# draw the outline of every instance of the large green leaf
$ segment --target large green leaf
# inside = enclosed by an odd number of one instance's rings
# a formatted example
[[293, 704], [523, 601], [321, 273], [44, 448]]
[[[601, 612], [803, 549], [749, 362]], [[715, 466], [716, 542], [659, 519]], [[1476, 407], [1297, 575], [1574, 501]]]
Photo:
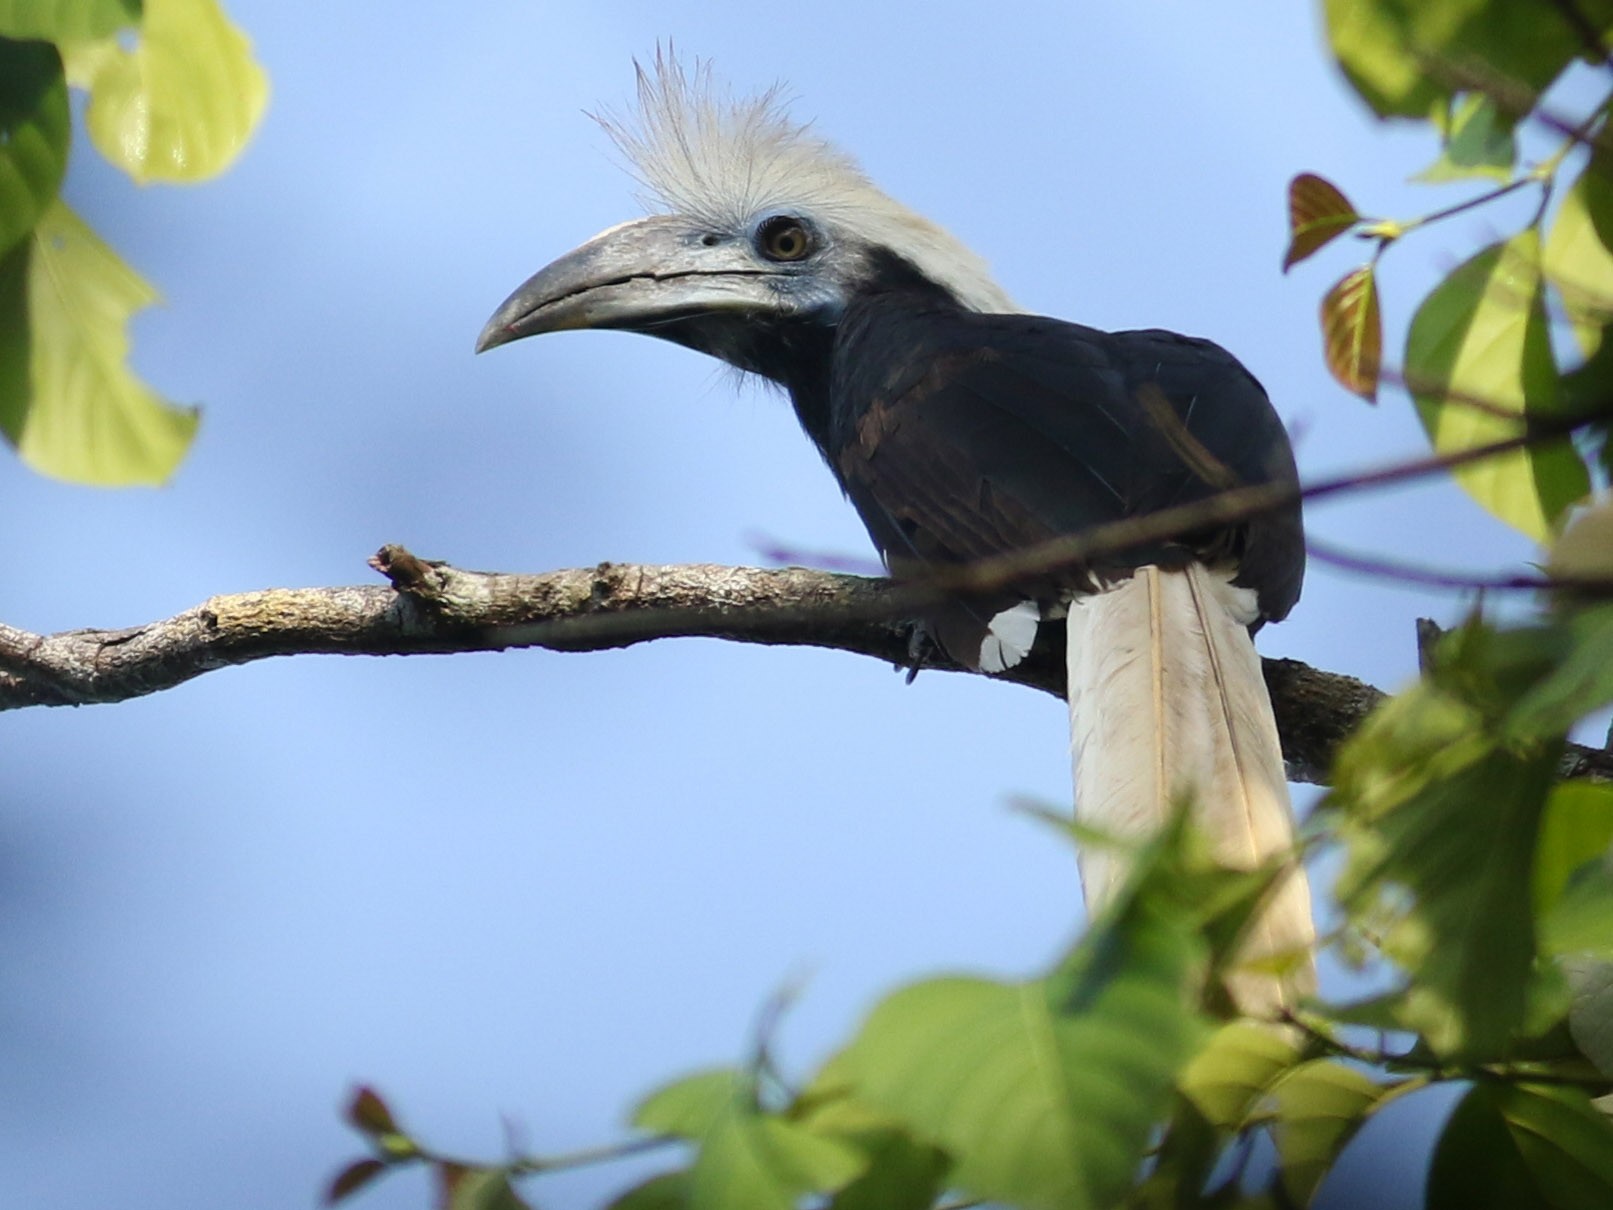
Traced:
[[46, 474], [71, 481], [103, 485], [156, 484], [167, 480], [188, 447], [197, 426], [197, 413], [166, 405], [136, 378], [126, 366], [128, 319], [156, 297], [151, 289], [59, 200], [43, 215], [33, 235], [0, 260], [0, 428], [29, 465]]
[[24, 239], [56, 196], [66, 164], [70, 130], [66, 83], [56, 47], [44, 42], [19, 42], [0, 37], [0, 256]]
[[1347, 858], [1338, 886], [1339, 900], [1353, 918], [1381, 932], [1384, 949], [1411, 977], [1399, 1006], [1403, 1025], [1420, 1030], [1434, 1050], [1446, 1055], [1495, 1055], [1524, 1021], [1527, 984], [1535, 953], [1531, 889], [1535, 841], [1561, 744], [1538, 738], [1517, 750], [1501, 746], [1495, 736], [1507, 696], [1541, 670], [1531, 644], [1472, 624], [1448, 637], [1438, 650], [1434, 677], [1394, 697], [1373, 713], [1339, 753], [1329, 806], [1341, 813], [1338, 830]]
[[[933, 980], [902, 989], [878, 1005], [839, 1063], [863, 1099], [898, 1116], [949, 1152], [954, 1163], [949, 1181], [975, 1195], [1028, 1207], [1110, 1207], [1133, 1183], [1155, 1126], [1166, 1115], [1177, 1074], [1203, 1039], [1203, 1026], [1194, 1006], [1209, 955], [1196, 918], [1173, 898], [1175, 871], [1160, 863], [1158, 845], [1142, 863], [1133, 892], [1085, 937], [1065, 963], [1048, 978], [1013, 984], [964, 977]], [[1180, 844], [1179, 826], [1159, 844]]]
[[697, 1145], [697, 1155], [687, 1174], [687, 1205], [693, 1210], [793, 1210], [803, 1194], [834, 1192], [855, 1179], [868, 1166], [869, 1158], [849, 1142], [819, 1134], [760, 1107], [753, 1075], [739, 1070], [719, 1068], [681, 1080], [645, 1099], [634, 1115], [634, 1124], [645, 1130], [688, 1138]]
[[1590, 159], [1565, 195], [1543, 249], [1543, 269], [1558, 291], [1581, 349], [1589, 358], [1601, 345], [1603, 330], [1613, 317], [1613, 175], [1613, 157], [1599, 155]]
[[142, 9], [141, 0], [0, 0], [0, 36], [22, 39], [38, 39], [59, 43], [104, 38], [140, 21]]
[[[1325, 0], [1324, 8], [1329, 39], [1336, 58], [1356, 90], [1380, 116], [1426, 117], [1436, 103], [1486, 84], [1507, 95], [1537, 96], [1573, 59], [1587, 51], [1582, 34], [1564, 18], [1561, 8], [1518, 0]], [[1613, 27], [1613, 4], [1608, 0], [1579, 0], [1575, 7], [1601, 32]]]
[[75, 82], [82, 78], [92, 95], [85, 119], [92, 139], [104, 155], [139, 181], [197, 181], [218, 173], [234, 159], [254, 131], [267, 101], [267, 77], [252, 55], [250, 43], [214, 0], [147, 0], [138, 43], [132, 51], [110, 43], [82, 53], [81, 67], [74, 70]]
[[1405, 1086], [1379, 1084], [1358, 1070], [1332, 1059], [1317, 1059], [1295, 1068], [1272, 1088], [1273, 1138], [1278, 1152], [1280, 1179], [1291, 1200], [1307, 1206], [1340, 1151], [1376, 1108]]
[[1436, 1148], [1429, 1176], [1426, 1205], [1432, 1210], [1526, 1210], [1537, 1207], [1577, 1210], [1613, 1205], [1613, 1127], [1582, 1092], [1570, 1088], [1489, 1081], [1472, 1086], [1448, 1121]]
[[[1420, 305], [1410, 325], [1404, 361], [1406, 380], [1436, 452], [1449, 455], [1523, 433], [1525, 414], [1550, 414], [1561, 409], [1561, 386], [1551, 348], [1543, 295], [1538, 232], [1533, 227], [1508, 240], [1491, 245], [1454, 270]], [[1513, 451], [1455, 468], [1455, 480], [1485, 508], [1538, 541], [1547, 541], [1558, 516], [1590, 491], [1587, 470], [1569, 442], [1559, 441]]]

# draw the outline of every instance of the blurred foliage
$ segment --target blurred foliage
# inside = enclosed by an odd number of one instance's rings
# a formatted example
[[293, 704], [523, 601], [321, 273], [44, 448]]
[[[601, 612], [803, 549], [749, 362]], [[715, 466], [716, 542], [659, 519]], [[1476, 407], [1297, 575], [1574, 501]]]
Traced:
[[251, 136], [267, 100], [267, 81], [245, 38], [213, 0], [0, 0], [0, 316], [0, 430], [28, 465], [45, 474], [74, 482], [107, 486], [162, 483], [172, 475], [197, 429], [197, 412], [168, 404], [142, 383], [127, 366], [129, 320], [156, 298], [155, 291], [58, 198], [70, 146], [69, 84], [89, 93], [84, 120], [99, 151], [139, 183], [204, 181], [229, 166]]
[[[1484, 509], [1547, 546], [1546, 568], [1566, 578], [1531, 622], [1501, 628], [1478, 613], [1436, 645], [1424, 677], [1374, 713], [1342, 750], [1310, 843], [1339, 855], [1342, 926], [1328, 941], [1342, 961], [1379, 968], [1391, 989], [1367, 1002], [1312, 1004], [1277, 1021], [1238, 1019], [1225, 989], [1240, 935], [1272, 873], [1217, 869], [1183, 817], [1137, 852], [1126, 891], [1070, 950], [1033, 979], [936, 978], [892, 991], [817, 1074], [796, 1085], [773, 1064], [765, 1028], [747, 1062], [675, 1080], [641, 1102], [627, 1143], [564, 1155], [512, 1154], [492, 1164], [442, 1154], [412, 1135], [373, 1089], [356, 1091], [346, 1116], [368, 1147], [330, 1182], [328, 1201], [353, 1198], [396, 1167], [429, 1166], [445, 1210], [520, 1210], [524, 1178], [665, 1147], [669, 1166], [618, 1196], [614, 1210], [920, 1209], [991, 1202], [1045, 1210], [1311, 1205], [1354, 1135], [1389, 1103], [1453, 1083], [1463, 1091], [1429, 1161], [1430, 1208], [1613, 1206], [1613, 941], [1613, 786], [1558, 780], [1569, 729], [1613, 704], [1613, 522], [1606, 502], [1575, 509], [1607, 484], [1613, 393], [1613, 147], [1607, 98], [1586, 113], [1558, 114], [1552, 86], [1571, 69], [1613, 85], [1613, 0], [1325, 0], [1327, 35], [1344, 74], [1376, 114], [1424, 124], [1441, 148], [1420, 181], [1480, 188], [1480, 193], [1413, 219], [1370, 218], [1325, 178], [1307, 172], [1290, 185], [1288, 269], [1352, 232], [1373, 245], [1369, 259], [1324, 293], [1324, 360], [1346, 389], [1369, 400], [1402, 386], [1436, 452]], [[127, 371], [127, 322], [154, 293], [58, 199], [70, 137], [68, 85], [88, 89], [87, 128], [99, 150], [140, 182], [202, 179], [226, 167], [253, 131], [267, 90], [246, 42], [211, 0], [0, 0], [0, 427], [29, 463], [49, 474], [95, 483], [162, 482], [185, 452], [196, 418], [161, 401]], [[1527, 189], [1540, 198], [1529, 222], [1460, 263], [1425, 298], [1408, 326], [1400, 371], [1386, 369], [1378, 289], [1384, 252], [1415, 232]], [[1519, 166], [1519, 128], [1554, 130], [1561, 145], [1538, 164]], [[1553, 340], [1554, 314], [1573, 335]]]

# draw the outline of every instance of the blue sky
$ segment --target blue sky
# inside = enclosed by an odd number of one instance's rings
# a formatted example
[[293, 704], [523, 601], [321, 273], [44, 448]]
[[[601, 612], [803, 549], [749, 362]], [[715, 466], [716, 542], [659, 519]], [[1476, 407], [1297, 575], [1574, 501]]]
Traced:
[[[1406, 217], [1463, 196], [1402, 183], [1434, 154], [1425, 139], [1375, 125], [1331, 72], [1313, 11], [1287, 2], [760, 7], [737, 4], [286, 5], [238, 0], [230, 6], [271, 73], [273, 96], [260, 136], [230, 174], [200, 189], [136, 188], [77, 147], [67, 197], [166, 297], [136, 324], [136, 366], [163, 394], [206, 409], [195, 451], [165, 490], [115, 493], [61, 486], [0, 462], [8, 573], [0, 583], [0, 618], [36, 630], [133, 625], [239, 589], [372, 581], [363, 560], [384, 541], [475, 569], [538, 570], [608, 561], [756, 563], [758, 536], [796, 549], [863, 554], [867, 541], [781, 399], [682, 349], [619, 333], [567, 333], [473, 358], [471, 344], [489, 312], [536, 267], [638, 208], [606, 138], [581, 111], [628, 101], [632, 61], [669, 37], [747, 92], [786, 79], [796, 112], [859, 157], [876, 181], [980, 250], [1023, 305], [1101, 327], [1162, 326], [1219, 340], [1251, 365], [1294, 430], [1301, 469], [1311, 477], [1415, 453], [1422, 440], [1403, 400], [1369, 411], [1322, 371], [1315, 306], [1360, 250], [1340, 246], [1284, 278], [1285, 182], [1306, 168], [1332, 177], [1365, 209]], [[626, 1106], [665, 1078], [743, 1055], [759, 1008], [786, 981], [806, 979], [778, 1045], [804, 1071], [895, 983], [948, 969], [1027, 974], [1066, 944], [1080, 923], [1074, 864], [1055, 839], [1006, 805], [1017, 794], [1063, 804], [1069, 796], [1063, 709], [1050, 698], [976, 678], [900, 675], [852, 656], [684, 640], [606, 654], [280, 660], [214, 673], [172, 692], [118, 706], [16, 713], [0, 721], [0, 1170], [19, 1205], [303, 1206], [354, 1145], [335, 1109], [353, 1081], [373, 1081], [434, 1144], [495, 1158], [507, 1118], [529, 1147], [554, 1151], [619, 1138]], [[1414, 617], [1457, 618], [1463, 603], [1313, 567], [1303, 602], [1261, 647], [1392, 687], [1414, 671]], [[1497, 566], [1531, 551], [1449, 487], [1419, 487], [1315, 508], [1311, 530], [1343, 545], [1457, 566]], [[1399, 334], [1423, 289], [1519, 212], [1475, 214], [1388, 257], [1387, 330]], [[1374, 1125], [1334, 1207], [1376, 1182], [1388, 1207], [1409, 1195], [1391, 1160], [1427, 1137], [1428, 1106]], [[530, 1186], [547, 1206], [588, 1206], [619, 1182], [596, 1172]], [[424, 1186], [402, 1179], [365, 1196], [366, 1207], [422, 1207]]]

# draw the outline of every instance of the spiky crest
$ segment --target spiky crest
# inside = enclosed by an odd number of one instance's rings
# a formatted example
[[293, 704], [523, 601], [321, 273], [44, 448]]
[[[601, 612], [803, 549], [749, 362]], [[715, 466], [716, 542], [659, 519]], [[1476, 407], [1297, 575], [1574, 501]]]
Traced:
[[647, 204], [725, 229], [735, 229], [760, 212], [791, 209], [897, 254], [969, 308], [989, 312], [1011, 312], [1017, 309], [993, 278], [985, 262], [944, 229], [894, 201], [870, 182], [855, 160], [786, 115], [778, 86], [747, 100], [718, 91], [709, 64], [697, 60], [691, 73], [671, 54], [659, 50], [649, 70], [637, 62], [637, 112], [626, 118], [608, 113], [596, 115], [648, 191]]

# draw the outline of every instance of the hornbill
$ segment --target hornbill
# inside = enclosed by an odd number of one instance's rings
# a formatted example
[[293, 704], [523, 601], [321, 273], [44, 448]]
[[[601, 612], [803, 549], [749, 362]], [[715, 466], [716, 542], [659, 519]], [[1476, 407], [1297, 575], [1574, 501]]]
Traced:
[[[699, 350], [780, 385], [894, 575], [1011, 552], [1100, 524], [1199, 500], [1232, 485], [1294, 481], [1297, 472], [1285, 431], [1261, 385], [1234, 357], [1211, 342], [1159, 330], [1108, 332], [1018, 311], [981, 261], [952, 236], [877, 190], [850, 158], [783, 114], [774, 93], [738, 102], [716, 92], [709, 74], [662, 56], [638, 73], [638, 121], [604, 121], [660, 210], [610, 228], [530, 277], [493, 315], [478, 338], [477, 352], [533, 334], [585, 328], [638, 331]], [[1184, 798], [1216, 858], [1232, 867], [1287, 863], [1245, 938], [1227, 987], [1243, 1012], [1270, 1015], [1313, 987], [1309, 888], [1294, 856], [1292, 819], [1282, 756], [1252, 631], [1287, 614], [1299, 596], [1305, 559], [1298, 504], [1230, 526], [1215, 526], [940, 607], [922, 621], [928, 635], [961, 665], [991, 673], [1025, 657], [1041, 625], [1064, 617], [1077, 808], [1087, 825], [1133, 840], [1151, 833]], [[1110, 901], [1125, 873], [1126, 848], [1088, 845], [1080, 866], [1089, 914]]]

